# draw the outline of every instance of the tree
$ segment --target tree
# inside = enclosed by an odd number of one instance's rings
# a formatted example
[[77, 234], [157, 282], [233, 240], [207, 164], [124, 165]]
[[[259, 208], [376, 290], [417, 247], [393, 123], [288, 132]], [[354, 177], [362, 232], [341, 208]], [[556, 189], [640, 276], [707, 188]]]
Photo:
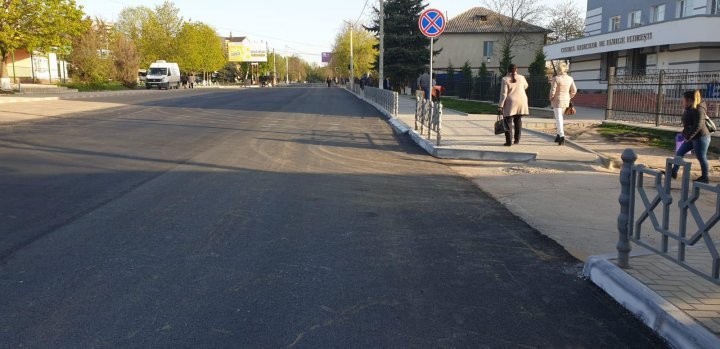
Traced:
[[[500, 29], [502, 36], [500, 43], [504, 50], [506, 49], [512, 52], [514, 48], [526, 46], [533, 44], [526, 34], [529, 30], [533, 31], [539, 29], [531, 24], [541, 22], [544, 14], [543, 3], [539, 0], [484, 0], [487, 7], [493, 11], [499, 13], [504, 16], [492, 16], [490, 20], [494, 21], [496, 26]], [[501, 66], [501, 70], [505, 68]]]
[[214, 29], [206, 24], [198, 22], [194, 23], [189, 23], [184, 23], [175, 40], [176, 44], [176, 49], [172, 56], [174, 61], [178, 63], [182, 70], [186, 71], [213, 72], [222, 68], [227, 61], [224, 54], [222, 41]]
[[54, 47], [61, 51], [67, 51], [74, 37], [80, 34], [86, 25], [83, 21], [83, 12], [74, 0], [25, 0], [19, 1], [5, 0], [0, 2], [0, 87], [4, 90], [11, 89], [7, 67], [7, 61], [11, 52], [23, 48], [30, 51], [37, 50], [48, 52]]
[[[428, 69], [429, 61], [429, 41], [420, 31], [417, 24], [420, 15], [427, 6], [420, 0], [387, 0], [384, 9], [384, 27], [385, 31], [384, 40], [385, 49], [384, 60], [384, 72], [386, 77], [391, 79], [393, 86], [409, 86], [414, 85], [417, 77]], [[375, 8], [375, 18], [371, 26], [367, 29], [379, 35], [379, 11]]]
[[466, 61], [461, 70], [461, 81], [460, 85], [459, 94], [461, 98], [469, 99], [471, 95], [472, 91], [473, 81], [472, 70], [469, 61]]
[[482, 61], [474, 86], [473, 97], [476, 99], [486, 100], [490, 99], [490, 83], [489, 74], [486, 63]]
[[538, 107], [545, 107], [549, 105], [548, 97], [551, 87], [547, 77], [546, 62], [546, 56], [543, 50], [539, 49], [536, 53], [535, 59], [529, 68], [530, 79], [529, 83], [530, 87], [528, 93], [531, 106]]
[[510, 64], [512, 64], [513, 58], [514, 60], [514, 55], [512, 55], [512, 48], [508, 43], [503, 44], [501, 54], [502, 56], [499, 69], [500, 75], [502, 77], [508, 74], [508, 68]]
[[574, 1], [570, 0], [565, 0], [550, 10], [551, 13], [550, 18], [552, 18], [548, 26], [549, 30], [553, 31], [553, 38], [559, 41], [564, 41], [585, 36], [584, 35], [585, 20], [581, 11]]
[[115, 35], [112, 47], [112, 52], [114, 67], [115, 78], [126, 87], [130, 88], [134, 88], [137, 84], [138, 73], [140, 61], [140, 57], [134, 43], [121, 35]]
[[168, 60], [177, 56], [175, 39], [182, 29], [184, 21], [179, 14], [179, 10], [171, 1], [166, 1], [162, 4], [157, 6], [149, 12], [147, 16], [139, 16], [141, 23], [140, 33], [136, 44], [141, 54], [141, 66], [148, 66], [152, 63], [158, 60]]
[[82, 21], [86, 28], [84, 32], [73, 39], [72, 44], [73, 49], [69, 57], [71, 75], [75, 81], [85, 83], [100, 83], [106, 81], [111, 76], [110, 67], [106, 58], [101, 57], [101, 50], [107, 41], [104, 37], [107, 33], [107, 27], [101, 22], [94, 22], [88, 18]]
[[115, 30], [129, 40], [134, 42], [138, 42], [141, 36], [143, 23], [147, 23], [152, 13], [150, 8], [143, 6], [137, 7], [126, 7], [119, 14], [115, 24]]
[[220, 81], [227, 83], [235, 83], [240, 75], [239, 67], [236, 63], [228, 62], [223, 68], [219, 70], [219, 77]]
[[447, 96], [448, 95], [454, 96], [458, 93], [456, 91], [455, 74], [455, 70], [453, 65], [451, 61], [448, 66], [447, 75], [446, 85], [445, 87]]
[[355, 77], [360, 77], [364, 74], [369, 73], [373, 68], [378, 53], [376, 48], [377, 40], [372, 34], [363, 28], [345, 28], [342, 32], [337, 35], [332, 52], [332, 59], [330, 64], [333, 68], [337, 67], [341, 71], [347, 71], [350, 61], [350, 30], [353, 30], [353, 56]]

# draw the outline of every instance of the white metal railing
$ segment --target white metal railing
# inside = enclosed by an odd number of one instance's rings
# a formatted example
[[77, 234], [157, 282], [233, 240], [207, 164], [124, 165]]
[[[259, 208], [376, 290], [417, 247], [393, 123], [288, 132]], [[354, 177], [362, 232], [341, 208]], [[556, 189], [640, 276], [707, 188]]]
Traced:
[[359, 84], [352, 84], [348, 83], [346, 88], [364, 100], [372, 103], [383, 110], [392, 117], [397, 117], [399, 108], [399, 95], [397, 92], [366, 86], [362, 89]]

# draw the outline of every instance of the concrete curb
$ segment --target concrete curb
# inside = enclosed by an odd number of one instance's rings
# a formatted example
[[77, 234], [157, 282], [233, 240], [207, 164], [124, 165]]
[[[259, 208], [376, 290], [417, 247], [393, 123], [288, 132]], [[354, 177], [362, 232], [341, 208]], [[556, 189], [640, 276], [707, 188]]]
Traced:
[[[580, 151], [590, 153], [598, 157], [599, 161], [603, 164], [603, 167], [607, 168], [612, 169], [614, 163], [612, 159], [589, 148], [583, 145], [566, 138], [565, 142], [569, 146], [574, 149]], [[553, 136], [533, 129], [523, 128], [523, 131], [534, 134], [539, 137], [545, 138], [549, 140], [554, 140]]]
[[720, 348], [720, 340], [714, 335], [683, 312], [605, 258], [607, 256], [591, 256], [585, 264], [583, 271], [583, 275], [591, 280], [595, 284], [602, 289], [675, 348]]
[[183, 90], [168, 91], [166, 90], [128, 90], [126, 91], [93, 92], [88, 92], [68, 93], [62, 96], [44, 97], [23, 97], [19, 98], [7, 97], [0, 97], [0, 104], [18, 103], [63, 100], [67, 100], [86, 99], [102, 97], [109, 97], [144, 94], [172, 93], [176, 93]]

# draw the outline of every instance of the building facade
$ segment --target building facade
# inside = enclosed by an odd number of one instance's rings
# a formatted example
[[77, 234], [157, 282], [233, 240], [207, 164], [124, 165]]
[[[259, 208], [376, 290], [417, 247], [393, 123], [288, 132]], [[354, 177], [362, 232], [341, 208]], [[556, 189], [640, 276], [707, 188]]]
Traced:
[[660, 71], [673, 72], [681, 72], [720, 71], [720, 10], [718, 6], [719, 0], [641, 0], [635, 1], [613, 0], [588, 0], [586, 18], [585, 37], [569, 41], [554, 43], [544, 47], [548, 60], [570, 60], [571, 70], [580, 91], [606, 91], [608, 78], [614, 67], [616, 74], [633, 75], [653, 74]]
[[32, 53], [23, 49], [18, 49], [7, 59], [8, 79], [9, 83], [15, 84], [20, 83], [57, 83], [68, 78], [68, 64], [66, 61], [59, 59], [55, 53], [48, 54], [37, 52]]
[[[474, 7], [449, 20], [445, 31], [438, 39], [434, 48], [442, 51], [434, 58], [434, 70], [441, 72], [447, 71], [450, 66], [458, 70], [468, 61], [475, 75], [483, 62], [486, 64], [488, 71], [497, 73], [502, 55], [503, 32], [510, 24], [510, 18], [482, 7]], [[522, 37], [512, 50], [513, 61], [519, 68], [520, 74], [526, 74], [529, 66], [534, 60], [537, 51], [544, 46], [549, 31], [544, 28], [527, 23], [519, 22], [517, 29]]]

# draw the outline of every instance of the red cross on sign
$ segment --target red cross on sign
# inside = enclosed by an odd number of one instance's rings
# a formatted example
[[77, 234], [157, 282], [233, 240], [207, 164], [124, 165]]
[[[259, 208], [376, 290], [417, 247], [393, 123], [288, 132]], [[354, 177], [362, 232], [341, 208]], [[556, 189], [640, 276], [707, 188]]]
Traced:
[[444, 32], [446, 25], [446, 19], [442, 12], [438, 10], [434, 9], [428, 9], [421, 14], [419, 20], [419, 27], [421, 31], [424, 35], [428, 37], [433, 38], [440, 36]]

